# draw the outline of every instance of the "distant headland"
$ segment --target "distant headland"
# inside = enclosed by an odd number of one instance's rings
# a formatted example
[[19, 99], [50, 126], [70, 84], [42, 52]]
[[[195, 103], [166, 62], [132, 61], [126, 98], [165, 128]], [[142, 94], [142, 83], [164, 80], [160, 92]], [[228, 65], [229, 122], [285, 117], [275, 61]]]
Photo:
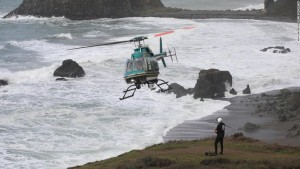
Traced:
[[169, 8], [164, 6], [161, 0], [42, 0], [44, 1], [36, 0], [23, 0], [22, 4], [17, 8], [3, 17], [6, 18], [18, 15], [27, 15], [41, 17], [65, 17], [72, 20], [86, 20], [102, 18], [112, 18], [135, 17], [167, 17], [187, 19], [225, 18], [234, 19], [252, 19], [290, 21], [295, 21], [297, 17], [296, 15], [297, 11], [297, 0], [277, 0], [275, 3], [274, 0], [264, 0], [265, 10], [248, 10], [244, 11], [236, 10], [188, 10], [176, 8]]

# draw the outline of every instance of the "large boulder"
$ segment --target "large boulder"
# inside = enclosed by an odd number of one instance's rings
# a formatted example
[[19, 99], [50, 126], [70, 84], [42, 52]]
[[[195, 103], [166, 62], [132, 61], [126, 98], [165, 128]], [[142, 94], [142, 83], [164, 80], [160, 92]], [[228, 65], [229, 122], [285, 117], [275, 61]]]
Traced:
[[89, 19], [106, 18], [117, 18], [124, 17], [139, 16], [139, 13], [148, 11], [155, 8], [164, 8], [164, 7], [160, 0], [23, 0], [23, 3], [17, 8], [13, 11], [6, 15], [5, 18], [10, 17], [16, 15], [29, 15], [41, 17], [53, 17], [51, 16], [59, 17], [63, 16], [70, 19], [77, 20]]
[[224, 97], [224, 92], [227, 91], [226, 86], [232, 86], [232, 77], [229, 71], [221, 71], [217, 69], [211, 69], [207, 70], [202, 70], [200, 71], [198, 79], [194, 89], [194, 97], [195, 99], [200, 98], [217, 98]]
[[3, 86], [8, 85], [8, 81], [6, 80], [1, 80], [0, 78], [0, 86]]
[[275, 16], [279, 16], [290, 17], [293, 19], [296, 19], [297, 17], [297, 0], [278, 0], [273, 4], [272, 5], [272, 0], [268, 0], [270, 1], [268, 3], [264, 3], [267, 5], [266, 12], [267, 15]]
[[168, 93], [174, 93], [176, 96], [176, 98], [181, 98], [179, 97], [186, 96], [188, 94], [192, 94], [193, 92], [192, 90], [194, 89], [186, 89], [182, 86], [181, 85], [176, 83], [172, 83], [171, 85], [170, 83], [170, 88], [172, 89], [168, 90]]
[[55, 70], [54, 74], [53, 74], [54, 76], [65, 77], [73, 77], [71, 78], [81, 77], [85, 76], [85, 72], [81, 66], [73, 60], [69, 59], [70, 60], [65, 60], [63, 61], [61, 66]]
[[233, 95], [237, 95], [237, 91], [233, 88], [228, 92]]

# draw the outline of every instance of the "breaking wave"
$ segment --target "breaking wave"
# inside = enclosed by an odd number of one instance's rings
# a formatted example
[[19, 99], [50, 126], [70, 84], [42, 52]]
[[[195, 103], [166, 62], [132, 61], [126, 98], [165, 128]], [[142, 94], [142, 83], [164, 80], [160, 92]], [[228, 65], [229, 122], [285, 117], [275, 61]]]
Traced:
[[258, 4], [256, 5], [247, 5], [247, 6], [235, 9], [233, 10], [245, 10], [260, 9], [264, 9], [264, 4]]
[[72, 33], [60, 33], [62, 34], [57, 34], [53, 36], [54, 38], [65, 39], [71, 39], [72, 41], [73, 37], [71, 34]]

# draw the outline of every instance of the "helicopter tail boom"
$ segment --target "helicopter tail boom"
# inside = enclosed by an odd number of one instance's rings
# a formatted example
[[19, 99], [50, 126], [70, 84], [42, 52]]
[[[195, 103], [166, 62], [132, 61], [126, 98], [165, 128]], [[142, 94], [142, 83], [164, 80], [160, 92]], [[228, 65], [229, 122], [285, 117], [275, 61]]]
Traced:
[[[162, 38], [160, 36], [160, 53], [163, 53], [163, 47], [162, 42]], [[163, 57], [161, 58], [162, 60], [162, 64], [163, 62], [164, 67], [166, 67], [166, 63]], [[165, 55], [166, 55], [166, 54], [165, 53]]]

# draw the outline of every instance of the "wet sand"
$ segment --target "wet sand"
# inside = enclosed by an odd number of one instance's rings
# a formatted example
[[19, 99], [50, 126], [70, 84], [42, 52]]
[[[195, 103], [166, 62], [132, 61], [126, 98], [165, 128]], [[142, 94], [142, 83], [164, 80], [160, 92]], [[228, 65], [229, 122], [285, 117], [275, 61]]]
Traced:
[[[245, 136], [263, 141], [269, 143], [276, 143], [284, 145], [300, 146], [300, 136], [292, 138], [286, 137], [289, 129], [291, 129], [294, 124], [300, 124], [300, 119], [298, 118], [293, 119], [283, 122], [279, 122], [277, 118], [273, 115], [268, 113], [261, 112], [257, 114], [257, 106], [261, 103], [267, 102], [262, 96], [262, 94], [252, 94], [254, 95], [239, 96], [231, 98], [223, 99], [231, 102], [231, 104], [222, 110], [218, 111], [211, 115], [197, 120], [186, 121], [167, 132], [167, 133], [164, 137], [165, 142], [173, 140], [192, 140], [205, 138], [215, 136], [214, 130], [217, 125], [216, 118], [219, 117], [223, 118], [224, 123], [227, 125], [226, 130], [226, 136], [232, 135], [234, 133], [242, 132]], [[248, 122], [258, 125], [260, 128], [255, 131], [244, 131], [244, 125]], [[265, 92], [265, 94], [272, 95], [280, 94], [280, 90], [275, 91]], [[294, 91], [300, 91], [300, 88], [289, 88], [289, 90]]]

